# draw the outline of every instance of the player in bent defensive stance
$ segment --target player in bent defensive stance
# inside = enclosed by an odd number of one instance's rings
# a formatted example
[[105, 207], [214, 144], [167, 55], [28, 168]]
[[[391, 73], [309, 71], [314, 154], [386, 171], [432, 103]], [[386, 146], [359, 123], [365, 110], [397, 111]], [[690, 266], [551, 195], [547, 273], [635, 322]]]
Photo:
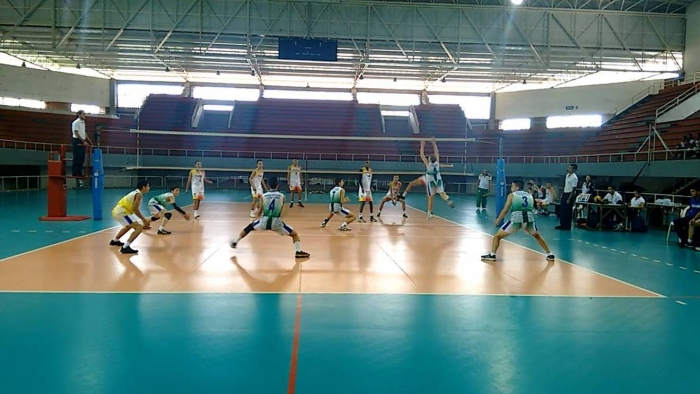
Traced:
[[503, 209], [495, 221], [495, 225], [499, 226], [500, 221], [505, 217], [509, 210], [511, 210], [511, 216], [509, 220], [502, 225], [498, 231], [493, 237], [492, 247], [490, 253], [481, 256], [482, 260], [496, 261], [496, 253], [500, 245], [501, 239], [513, 234], [522, 229], [533, 237], [544, 250], [547, 254], [546, 259], [549, 261], [554, 261], [555, 257], [551, 252], [545, 240], [539, 233], [535, 221], [533, 212], [534, 204], [534, 199], [531, 194], [523, 190], [524, 184], [522, 180], [512, 181], [511, 189], [512, 193], [510, 193]]
[[[177, 186], [172, 186], [170, 191], [151, 198], [148, 203], [148, 207], [151, 214], [151, 223], [163, 217], [163, 221], [159, 228], [157, 233], [163, 235], [171, 234], [171, 232], [165, 229], [165, 226], [172, 217], [172, 213], [166, 210], [167, 206], [172, 205], [174, 209], [183, 215], [186, 220], [190, 220], [190, 216], [181, 208], [176, 204], [175, 199], [180, 193], [180, 188]], [[150, 229], [150, 225], [149, 227], [144, 227], [144, 229]]]
[[298, 233], [292, 228], [283, 222], [281, 218], [285, 205], [285, 195], [277, 190], [279, 185], [277, 177], [271, 177], [267, 185], [270, 189], [261, 196], [262, 204], [255, 213], [256, 217], [262, 210], [262, 215], [259, 219], [254, 221], [242, 230], [237, 239], [230, 243], [231, 248], [236, 248], [238, 243], [250, 233], [253, 231], [273, 231], [281, 235], [291, 236], [296, 250], [295, 255], [296, 258], [305, 258], [310, 257], [310, 254], [301, 250], [300, 239]]

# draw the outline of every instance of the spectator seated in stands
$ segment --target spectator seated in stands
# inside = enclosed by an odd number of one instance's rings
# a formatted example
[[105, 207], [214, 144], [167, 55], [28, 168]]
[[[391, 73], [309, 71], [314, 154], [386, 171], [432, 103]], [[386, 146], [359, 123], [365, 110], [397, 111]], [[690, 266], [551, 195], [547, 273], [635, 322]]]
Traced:
[[[700, 226], [700, 194], [696, 188], [692, 188], [690, 191], [691, 195], [690, 205], [684, 217], [674, 220], [674, 229], [676, 232], [679, 239], [679, 247], [692, 246], [699, 247], [700, 245], [696, 240], [694, 228]], [[691, 225], [693, 228], [691, 231]]]
[[700, 133], [698, 139], [693, 138], [692, 134], [687, 134], [689, 135], [684, 136], [682, 140], [676, 147], [676, 151], [674, 155], [675, 159], [688, 159], [698, 157], [700, 152]]

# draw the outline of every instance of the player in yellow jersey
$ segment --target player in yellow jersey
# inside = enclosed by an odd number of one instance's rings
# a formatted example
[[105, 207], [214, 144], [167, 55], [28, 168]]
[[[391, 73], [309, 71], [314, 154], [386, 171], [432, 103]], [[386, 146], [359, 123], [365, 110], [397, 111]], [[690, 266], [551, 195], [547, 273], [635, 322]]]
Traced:
[[[148, 226], [150, 222], [140, 211], [139, 207], [143, 198], [143, 194], [150, 190], [150, 186], [148, 180], [140, 180], [137, 184], [137, 189], [132, 191], [118, 201], [112, 212], [112, 217], [123, 226], [113, 240], [109, 241], [111, 246], [121, 246], [120, 252], [124, 254], [134, 254], [139, 252], [130, 247], [131, 243], [137, 238], [142, 231], [144, 226]], [[122, 243], [120, 240], [130, 229], [134, 230], [126, 243]], [[139, 223], [134, 215], [141, 219], [143, 224]]]
[[304, 206], [301, 201], [302, 192], [301, 171], [301, 167], [298, 163], [298, 159], [293, 159], [293, 163], [288, 167], [287, 177], [290, 193], [290, 203], [289, 207], [292, 208], [294, 204], [294, 194], [297, 193], [297, 202], [298, 206], [303, 208]]
[[264, 179], [263, 161], [258, 159], [256, 169], [254, 169], [249, 177], [249, 183], [251, 187], [251, 192], [253, 200], [251, 207], [250, 216], [251, 218], [256, 217], [256, 213], [258, 209], [262, 206], [262, 201], [263, 193], [268, 189]]
[[189, 174], [185, 189], [185, 193], [187, 193], [191, 184], [193, 199], [193, 209], [194, 219], [198, 219], [200, 215], [198, 211], [202, 200], [204, 200], [204, 183], [213, 184], [206, 176], [205, 171], [201, 169], [203, 164], [199, 161], [195, 161], [195, 168], [190, 171]]
[[[386, 202], [391, 201], [393, 205], [396, 205], [402, 185], [399, 179], [399, 175], [394, 175], [393, 180], [389, 184], [389, 189], [387, 193], [381, 202], [377, 215], [380, 218], [383, 207]], [[405, 200], [401, 199], [401, 203], [403, 212], [403, 218], [408, 218], [406, 211], [406, 207]]]

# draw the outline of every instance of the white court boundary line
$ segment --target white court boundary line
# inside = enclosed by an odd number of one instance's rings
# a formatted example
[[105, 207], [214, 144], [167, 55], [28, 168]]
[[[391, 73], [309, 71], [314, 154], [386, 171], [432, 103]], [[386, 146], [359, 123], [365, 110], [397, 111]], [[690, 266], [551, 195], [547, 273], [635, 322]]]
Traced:
[[[666, 296], [661, 294], [635, 285], [593, 270], [556, 257], [556, 260], [575, 267], [586, 270], [593, 273], [643, 291], [657, 295], [653, 298], [669, 298]], [[449, 219], [444, 218], [440, 216], [434, 215], [433, 217], [456, 225], [475, 232], [492, 237], [493, 235], [480, 230], [474, 229], [468, 226]], [[522, 248], [546, 257], [545, 253], [517, 243], [507, 239], [503, 239], [501, 242], [505, 242]], [[412, 207], [409, 208], [427, 215], [427, 211]], [[624, 296], [631, 298], [646, 298], [649, 296]], [[576, 296], [580, 298], [585, 296]]]
[[[114, 230], [123, 227], [119, 225], [115, 225], [110, 227], [88, 233], [62, 241], [44, 246], [14, 255], [10, 256], [0, 259], [0, 263], [12, 259], [23, 256], [46, 249], [56, 246], [64, 244], [72, 241], [81, 239], [92, 235]], [[194, 204], [189, 204], [180, 208], [186, 208], [191, 206]], [[110, 213], [108, 220], [113, 220]], [[0, 292], [4, 292], [1, 289]]]

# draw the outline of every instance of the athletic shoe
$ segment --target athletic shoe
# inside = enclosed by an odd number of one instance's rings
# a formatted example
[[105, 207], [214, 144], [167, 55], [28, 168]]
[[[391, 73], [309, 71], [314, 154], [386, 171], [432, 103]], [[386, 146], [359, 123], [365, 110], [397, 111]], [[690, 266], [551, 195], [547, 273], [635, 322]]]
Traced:
[[306, 252], [302, 251], [297, 251], [295, 254], [295, 258], [306, 258], [310, 257], [310, 254]]
[[481, 260], [496, 261], [496, 255], [492, 253], [487, 253], [489, 254], [483, 255], [481, 256]]

